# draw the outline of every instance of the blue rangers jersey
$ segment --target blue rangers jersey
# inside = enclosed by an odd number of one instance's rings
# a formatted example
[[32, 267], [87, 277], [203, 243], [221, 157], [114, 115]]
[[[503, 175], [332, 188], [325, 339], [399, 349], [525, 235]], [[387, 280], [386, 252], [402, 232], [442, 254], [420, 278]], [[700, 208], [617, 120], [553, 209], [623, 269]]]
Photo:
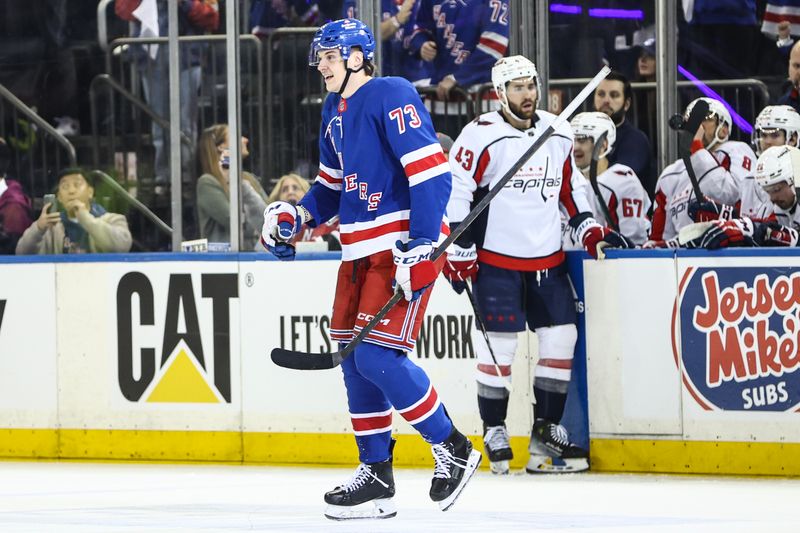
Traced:
[[495, 62], [506, 54], [509, 40], [509, 6], [507, 0], [421, 0], [416, 29], [409, 44], [410, 49], [417, 55], [423, 43], [432, 40], [438, 44], [431, 84], [437, 84], [448, 75], [453, 75], [460, 86], [467, 86], [491, 81], [491, 69]]
[[299, 204], [309, 211], [316, 223], [321, 223], [338, 214], [340, 218], [340, 234], [343, 260], [353, 260], [392, 248], [396, 240], [405, 241], [416, 238], [427, 238], [436, 243], [443, 241], [449, 232], [443, 215], [451, 190], [451, 176], [448, 162], [437, 139], [428, 113], [413, 86], [406, 79], [391, 77], [371, 79], [346, 100], [336, 93], [329, 94], [323, 106], [320, 136], [320, 170], [315, 182]]
[[[408, 47], [414, 28], [420, 4], [416, 2], [412, 8], [410, 17], [389, 39], [382, 41], [382, 64], [380, 74], [384, 76], [401, 76], [413, 82], [430, 78], [431, 64], [423, 61], [418, 57], [412, 54]], [[382, 20], [387, 20], [398, 13], [403, 0], [381, 0]], [[359, 18], [356, 0], [345, 0], [343, 7], [343, 18]]]

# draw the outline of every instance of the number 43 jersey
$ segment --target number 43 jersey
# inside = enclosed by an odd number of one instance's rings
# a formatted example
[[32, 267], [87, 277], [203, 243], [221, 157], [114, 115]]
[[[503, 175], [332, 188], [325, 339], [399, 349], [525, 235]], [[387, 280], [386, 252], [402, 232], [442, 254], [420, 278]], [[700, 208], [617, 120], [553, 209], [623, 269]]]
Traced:
[[443, 216], [451, 188], [450, 169], [434, 131], [430, 117], [414, 87], [403, 78], [387, 77], [371, 79], [347, 99], [331, 92], [325, 100], [319, 139], [320, 157], [319, 172], [310, 190], [299, 203], [315, 218], [311, 225], [324, 223], [336, 214], [340, 215], [340, 234], [343, 261], [353, 260], [391, 249], [397, 240], [406, 241], [417, 238], [428, 238], [434, 243], [443, 241], [449, 231]]
[[[537, 152], [519, 169], [476, 220], [469, 232], [477, 246], [479, 261], [502, 268], [524, 271], [534, 271], [552, 268], [563, 262], [561, 222], [561, 209], [569, 220], [579, 214], [592, 212], [588, 197], [588, 182], [576, 168], [572, 154], [573, 136], [569, 124], [564, 122]], [[553, 114], [537, 109], [533, 126], [525, 131], [512, 127], [498, 111], [483, 114], [465, 127], [451, 148], [450, 160], [453, 177], [453, 191], [447, 206], [447, 217], [454, 222], [463, 220], [472, 207], [489, 191], [524, 154], [555, 118]]]

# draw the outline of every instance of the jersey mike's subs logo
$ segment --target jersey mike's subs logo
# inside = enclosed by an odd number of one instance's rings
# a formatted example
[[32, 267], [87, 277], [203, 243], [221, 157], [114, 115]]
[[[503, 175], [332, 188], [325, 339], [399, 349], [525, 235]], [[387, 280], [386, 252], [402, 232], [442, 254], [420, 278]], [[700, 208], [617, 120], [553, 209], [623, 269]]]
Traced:
[[688, 268], [681, 281], [672, 319], [672, 341], [675, 360], [681, 370], [684, 382], [693, 398], [706, 410], [753, 411], [797, 411], [800, 404], [800, 291], [800, 269], [790, 268], [771, 269], [739, 267], [723, 268]]

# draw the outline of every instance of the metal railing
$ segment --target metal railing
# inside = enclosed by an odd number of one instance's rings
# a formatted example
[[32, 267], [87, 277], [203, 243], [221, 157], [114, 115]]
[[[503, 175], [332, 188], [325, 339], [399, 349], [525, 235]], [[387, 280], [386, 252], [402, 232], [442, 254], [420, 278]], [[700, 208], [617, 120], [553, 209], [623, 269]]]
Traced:
[[[263, 45], [259, 39], [252, 35], [242, 35], [239, 42], [245, 46], [241, 55], [242, 75], [242, 109], [243, 131], [246, 135], [254, 136], [251, 166], [254, 174], [260, 177], [268, 157], [264, 141], [266, 137], [265, 110], [265, 85]], [[205, 45], [202, 55], [202, 73], [200, 93], [198, 97], [199, 113], [199, 131], [213, 124], [227, 122], [227, 107], [224, 102], [224, 94], [228, 87], [224, 64], [224, 53], [220, 59], [219, 51], [225, 48], [226, 35], [179, 36], [179, 42], [182, 46]], [[106, 56], [106, 73], [122, 87], [141, 101], [147, 100], [144, 96], [131, 47], [152, 44], [166, 46], [168, 41], [166, 37], [154, 38], [138, 38], [128, 37], [115, 39], [109, 44]], [[132, 109], [114, 108], [120, 122], [135, 122], [140, 119]], [[133, 127], [139, 132], [145, 130], [142, 124]], [[108, 135], [115, 135], [119, 132], [111, 131]], [[198, 139], [191, 139], [195, 144]]]
[[113, 178], [101, 170], [91, 170], [90, 175], [98, 177], [126, 202], [136, 209], [156, 226], [156, 228], [166, 235], [171, 236], [173, 232], [172, 228], [167, 224], [145, 205], [133, 196]]
[[[69, 140], [13, 94], [4, 86], [0, 84], [0, 137], [3, 137], [12, 149], [13, 154], [11, 172], [15, 179], [19, 180], [29, 195], [37, 199], [53, 189], [56, 174], [66, 166], [77, 167], [77, 156], [75, 147]], [[7, 113], [6, 104], [11, 107], [11, 112]]]
[[270, 33], [266, 40], [266, 71], [267, 75], [266, 92], [267, 114], [266, 142], [267, 156], [267, 175], [273, 183], [283, 174], [294, 171], [312, 180], [318, 161], [318, 137], [322, 104], [327, 95], [318, 72], [308, 67], [308, 49], [317, 27], [304, 28], [279, 28]]

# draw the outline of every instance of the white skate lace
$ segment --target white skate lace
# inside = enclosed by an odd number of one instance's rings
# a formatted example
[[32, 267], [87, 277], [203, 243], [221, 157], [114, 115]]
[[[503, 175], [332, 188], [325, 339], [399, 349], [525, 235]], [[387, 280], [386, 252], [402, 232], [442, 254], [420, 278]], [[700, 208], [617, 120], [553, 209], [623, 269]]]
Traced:
[[366, 484], [371, 478], [374, 479], [384, 487], [388, 488], [388, 484], [383, 482], [378, 476], [373, 473], [371, 468], [367, 465], [362, 463], [357, 468], [351, 479], [340, 487], [347, 493], [357, 490]]
[[446, 479], [452, 477], [452, 472], [449, 466], [452, 464], [459, 468], [466, 469], [467, 464], [466, 460], [455, 457], [445, 445], [441, 444], [432, 445], [432, 454], [435, 461], [434, 478], [442, 478]]
[[567, 432], [565, 428], [561, 425], [552, 424], [550, 428], [550, 434], [553, 441], [559, 446], [563, 449], [569, 448], [569, 437]]
[[484, 439], [485, 445], [491, 450], [505, 449], [510, 447], [508, 435], [506, 428], [503, 426], [488, 427]]

